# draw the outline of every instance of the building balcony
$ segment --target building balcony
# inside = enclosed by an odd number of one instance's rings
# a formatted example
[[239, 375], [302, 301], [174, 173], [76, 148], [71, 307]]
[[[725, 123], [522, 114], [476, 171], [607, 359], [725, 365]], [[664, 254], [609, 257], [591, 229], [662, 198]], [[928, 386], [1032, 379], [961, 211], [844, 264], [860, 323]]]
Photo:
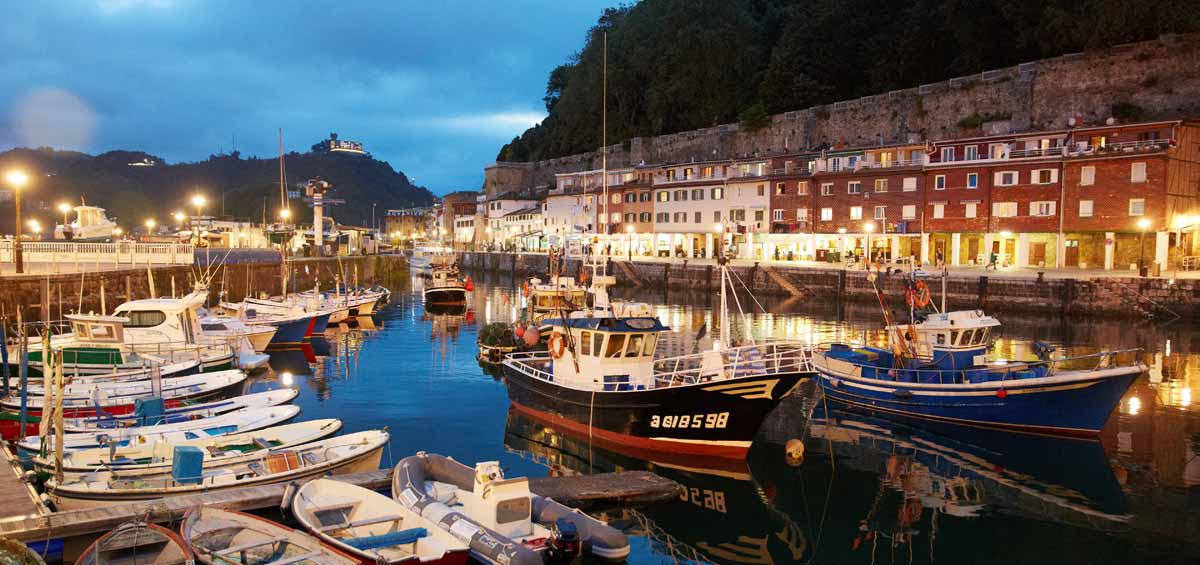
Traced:
[[900, 159], [884, 162], [864, 161], [860, 161], [855, 170], [870, 169], [887, 169], [913, 167], [922, 167], [925, 163], [925, 159]]
[[1102, 146], [1095, 146], [1084, 143], [1079, 143], [1068, 152], [1069, 156], [1080, 156], [1131, 153], [1139, 153], [1165, 151], [1172, 145], [1169, 139], [1155, 139], [1113, 143], [1109, 143]]

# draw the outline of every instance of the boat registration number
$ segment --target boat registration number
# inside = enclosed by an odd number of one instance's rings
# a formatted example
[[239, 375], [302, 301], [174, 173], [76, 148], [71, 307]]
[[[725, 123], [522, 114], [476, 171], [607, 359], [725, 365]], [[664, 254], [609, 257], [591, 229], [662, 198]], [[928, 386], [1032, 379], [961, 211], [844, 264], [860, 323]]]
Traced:
[[701, 428], [714, 429], [726, 428], [729, 417], [729, 412], [719, 413], [672, 415], [667, 416], [651, 415], [650, 426], [654, 428], [672, 428], [676, 429], [687, 428]]

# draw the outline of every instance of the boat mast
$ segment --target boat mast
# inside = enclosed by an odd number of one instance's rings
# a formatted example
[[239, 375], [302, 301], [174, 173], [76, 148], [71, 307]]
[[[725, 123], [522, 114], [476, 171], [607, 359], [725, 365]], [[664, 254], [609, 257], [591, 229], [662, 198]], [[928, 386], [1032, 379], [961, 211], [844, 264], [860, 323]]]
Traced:
[[[606, 124], [607, 92], [607, 32], [604, 32], [603, 37], [602, 87], [602, 145], [601, 149], [602, 161], [603, 213], [603, 221], [597, 223], [605, 225], [605, 248], [611, 259], [611, 226], [609, 222], [608, 205], [609, 197], [608, 192]], [[606, 270], [602, 273], [607, 275]]]

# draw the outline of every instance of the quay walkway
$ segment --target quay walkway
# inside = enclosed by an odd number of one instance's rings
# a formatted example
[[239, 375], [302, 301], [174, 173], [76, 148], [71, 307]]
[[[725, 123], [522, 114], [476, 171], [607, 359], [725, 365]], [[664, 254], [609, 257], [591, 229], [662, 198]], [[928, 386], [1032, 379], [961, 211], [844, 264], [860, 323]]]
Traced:
[[2, 452], [4, 469], [0, 469], [0, 529], [4, 528], [9, 524], [40, 520], [50, 511], [41, 502], [33, 488], [23, 480], [22, 475], [24, 471], [11, 448], [3, 445], [0, 449]]

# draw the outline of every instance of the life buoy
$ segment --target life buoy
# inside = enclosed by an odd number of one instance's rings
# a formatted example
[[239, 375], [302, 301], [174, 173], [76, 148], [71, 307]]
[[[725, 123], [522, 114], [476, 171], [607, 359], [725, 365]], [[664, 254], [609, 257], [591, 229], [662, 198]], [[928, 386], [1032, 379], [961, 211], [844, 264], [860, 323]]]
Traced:
[[561, 359], [565, 350], [565, 341], [564, 336], [561, 332], [555, 331], [551, 333], [551, 334], [547, 342], [547, 347], [551, 356], [555, 359]]
[[923, 308], [928, 306], [931, 301], [931, 294], [930, 290], [924, 281], [918, 281], [913, 285], [905, 289], [906, 301], [910, 307]]

